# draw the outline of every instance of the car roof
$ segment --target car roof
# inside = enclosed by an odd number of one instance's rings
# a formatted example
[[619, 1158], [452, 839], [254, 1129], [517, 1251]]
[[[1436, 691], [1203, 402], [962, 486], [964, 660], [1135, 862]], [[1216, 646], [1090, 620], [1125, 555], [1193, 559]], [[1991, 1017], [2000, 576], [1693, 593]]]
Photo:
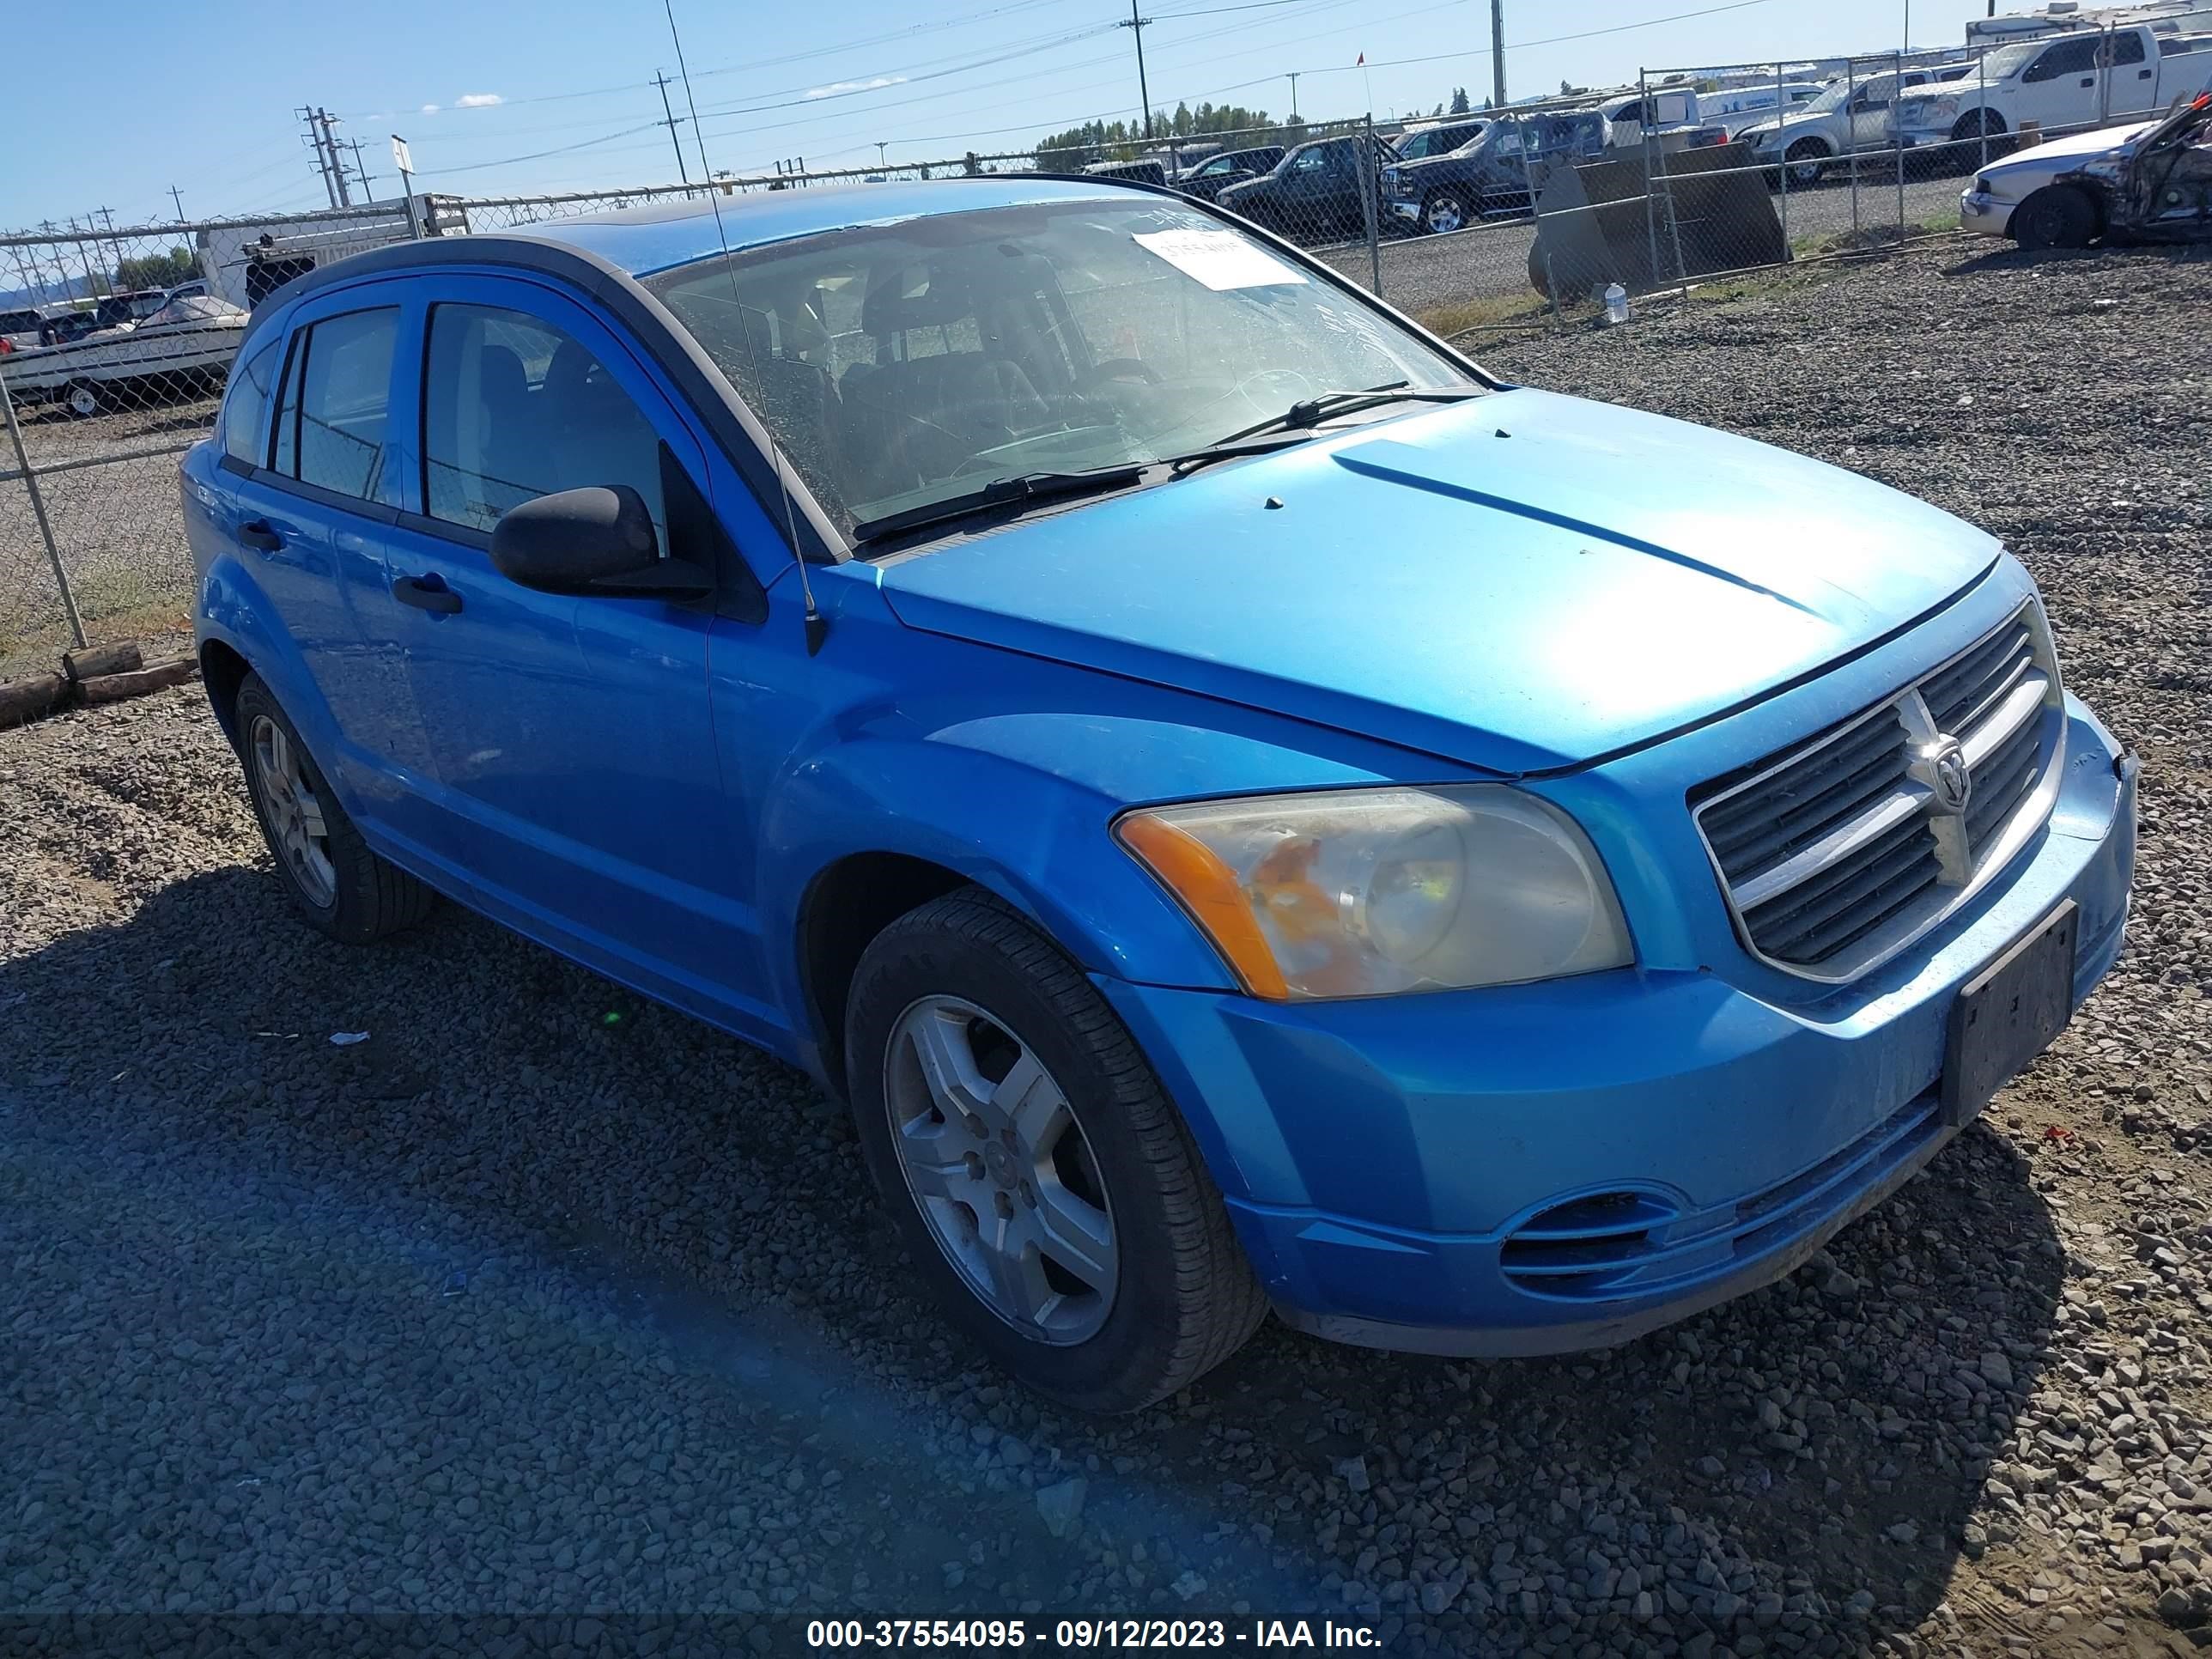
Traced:
[[1093, 181], [1041, 175], [989, 175], [967, 178], [760, 191], [665, 202], [519, 227], [513, 234], [565, 244], [640, 277], [712, 255], [726, 244], [732, 250], [752, 248], [829, 231], [989, 208], [1090, 199], [1128, 201], [1133, 191], [1106, 177]]

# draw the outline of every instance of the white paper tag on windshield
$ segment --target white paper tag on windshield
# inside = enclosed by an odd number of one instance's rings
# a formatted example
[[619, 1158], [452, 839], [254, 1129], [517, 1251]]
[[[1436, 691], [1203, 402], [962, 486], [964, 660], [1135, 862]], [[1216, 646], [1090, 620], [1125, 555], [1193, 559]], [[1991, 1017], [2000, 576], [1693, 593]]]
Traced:
[[1135, 241], [1212, 290], [1220, 291], [1257, 286], [1304, 284], [1309, 278], [1243, 236], [1228, 230], [1178, 229], [1135, 234]]

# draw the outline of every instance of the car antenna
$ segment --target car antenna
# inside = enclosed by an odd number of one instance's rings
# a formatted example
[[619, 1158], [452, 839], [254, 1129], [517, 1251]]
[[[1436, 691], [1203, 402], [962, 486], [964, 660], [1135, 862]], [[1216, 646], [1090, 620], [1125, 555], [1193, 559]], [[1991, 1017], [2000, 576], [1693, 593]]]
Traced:
[[[672, 0], [663, 0], [669, 26], [708, 196], [748, 356], [751, 359], [756, 385], [762, 383], [754, 331], [744, 326], [744, 302], [707, 155]], [[828, 620], [818, 610], [812, 592], [805, 554], [799, 535], [795, 507], [781, 445], [771, 431], [768, 453], [777, 480], [804, 603], [804, 626], [808, 655], [818, 654], [827, 634]]]

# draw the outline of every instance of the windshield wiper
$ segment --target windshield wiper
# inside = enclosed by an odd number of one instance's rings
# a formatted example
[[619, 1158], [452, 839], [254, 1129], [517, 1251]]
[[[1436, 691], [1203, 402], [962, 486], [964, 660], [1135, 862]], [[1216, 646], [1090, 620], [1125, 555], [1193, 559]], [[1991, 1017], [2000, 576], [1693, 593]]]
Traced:
[[1369, 388], [1323, 392], [1292, 404], [1284, 413], [1232, 433], [1212, 444], [1175, 459], [1173, 465], [1177, 474], [1211, 461], [1265, 452], [1277, 444], [1255, 444], [1247, 441], [1279, 434], [1307, 433], [1325, 419], [1399, 402], [1454, 402], [1486, 394], [1486, 387], [1413, 388], [1403, 380]]
[[855, 542], [867, 542], [944, 522], [948, 522], [992, 508], [1019, 506], [1060, 497], [1105, 493], [1139, 482], [1146, 467], [1138, 463], [1121, 463], [1094, 468], [1064, 471], [1041, 471], [994, 478], [977, 487], [941, 499], [854, 524], [851, 534]]

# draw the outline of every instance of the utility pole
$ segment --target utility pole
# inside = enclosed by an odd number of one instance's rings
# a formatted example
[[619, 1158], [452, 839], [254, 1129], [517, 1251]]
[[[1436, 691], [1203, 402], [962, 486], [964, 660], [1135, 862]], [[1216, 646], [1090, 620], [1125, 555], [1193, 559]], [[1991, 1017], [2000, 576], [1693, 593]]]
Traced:
[[664, 125], [670, 131], [672, 142], [678, 164], [680, 180], [688, 186], [688, 173], [686, 170], [682, 142], [677, 129], [679, 124], [678, 118], [673, 117], [667, 90], [669, 81], [663, 70], [656, 70], [655, 84], [659, 90], [664, 107]]
[[1296, 93], [1296, 82], [1302, 72], [1294, 71], [1286, 73], [1290, 86], [1290, 101], [1289, 118], [1291, 121], [1296, 122], [1297, 115]]
[[318, 124], [318, 112], [311, 106], [301, 106], [295, 112], [307, 129], [307, 139], [313, 153], [318, 171], [325, 185], [329, 205], [335, 209], [338, 204], [337, 188], [332, 180], [331, 161], [325, 149], [322, 130]]
[[181, 204], [180, 194], [177, 187], [173, 185], [169, 189], [175, 208], [178, 222], [184, 223], [185, 217]]
[[101, 283], [94, 275], [90, 256], [88, 234], [80, 234], [77, 222], [73, 216], [69, 222], [69, 228], [76, 237], [77, 249], [85, 273], [88, 298], [98, 298]]
[[357, 137], [348, 142], [354, 155], [356, 174], [361, 185], [365, 205], [374, 201], [371, 185], [371, 176], [367, 173], [362, 156], [361, 142]]
[[1503, 0], [1492, 0], [1493, 79], [1493, 106], [1502, 112], [1507, 106], [1506, 64], [1503, 18]]
[[1152, 137], [1152, 112], [1150, 107], [1142, 46], [1142, 28], [1152, 21], [1139, 15], [1139, 0], [1131, 0], [1131, 16], [1129, 20], [1116, 26], [1130, 27], [1135, 35], [1137, 67], [1139, 78], [1140, 97], [1143, 106], [1143, 135], [1147, 141]]
[[331, 196], [333, 207], [345, 208], [352, 206], [351, 193], [332, 128], [337, 124], [325, 108], [318, 107], [310, 112], [310, 125], [315, 137], [319, 161], [324, 167], [326, 189]]
[[887, 168], [887, 143], [884, 141], [877, 141], [879, 155], [879, 171]]
[[102, 221], [108, 233], [110, 245], [116, 261], [114, 268], [116, 283], [120, 286], [125, 250], [115, 234], [112, 219], [112, 211], [109, 207], [102, 206], [95, 210]]

